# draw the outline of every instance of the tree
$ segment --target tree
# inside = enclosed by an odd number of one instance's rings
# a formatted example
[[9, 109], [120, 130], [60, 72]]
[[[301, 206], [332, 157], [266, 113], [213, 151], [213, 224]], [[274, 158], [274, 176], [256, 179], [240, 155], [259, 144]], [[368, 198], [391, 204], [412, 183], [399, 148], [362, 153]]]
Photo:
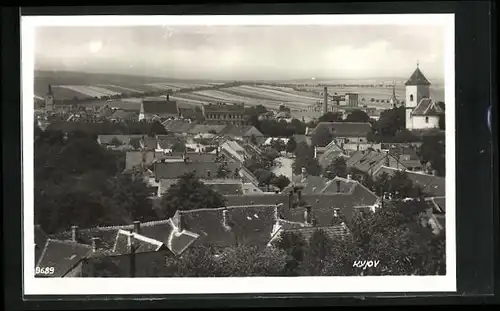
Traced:
[[375, 130], [379, 136], [394, 137], [397, 132], [401, 131], [406, 129], [406, 116], [405, 107], [401, 106], [400, 107], [389, 109], [382, 112], [379, 119], [375, 125]]
[[306, 246], [306, 242], [302, 236], [298, 233], [292, 232], [283, 232], [279, 238], [274, 243], [275, 247], [279, 249], [284, 250], [289, 256], [287, 261], [284, 267], [284, 271], [285, 275], [292, 276], [297, 276], [301, 274], [300, 267], [303, 260]]
[[296, 141], [292, 136], [288, 141], [286, 145], [286, 152], [291, 153], [293, 153], [295, 150], [297, 146], [297, 142]]
[[370, 121], [370, 118], [367, 113], [361, 110], [355, 110], [353, 111], [347, 115], [346, 120], [348, 122], [366, 122], [366, 123]]
[[329, 128], [325, 126], [318, 126], [315, 131], [311, 138], [312, 145], [315, 146], [323, 147], [328, 145], [333, 139], [333, 134], [331, 133]]
[[321, 174], [321, 167], [318, 162], [316, 158], [314, 158], [314, 148], [310, 146], [304, 142], [302, 142], [297, 145], [295, 152], [296, 156], [292, 165], [295, 174], [300, 174], [304, 166], [308, 174], [317, 176]]
[[164, 193], [161, 199], [161, 206], [166, 218], [169, 218], [173, 216], [177, 210], [191, 210], [205, 208], [218, 208], [225, 205], [225, 198], [211, 188], [207, 186], [202, 182], [192, 173], [187, 173], [179, 177], [178, 181], [169, 188], [166, 193]]
[[438, 176], [445, 176], [445, 149], [444, 136], [437, 134], [433, 135], [427, 135], [423, 137], [422, 144], [419, 149], [418, 153], [423, 163], [430, 162], [432, 169], [437, 171]]
[[332, 179], [336, 177], [337, 176], [345, 178], [347, 175], [347, 165], [345, 159], [342, 157], [338, 157], [334, 159], [334, 161], [327, 166], [324, 172], [326, 177]]
[[265, 169], [257, 169], [254, 173], [255, 176], [259, 182], [260, 185], [263, 186], [268, 186], [270, 185], [272, 180], [277, 176], [269, 170]]
[[304, 264], [304, 270], [308, 272], [309, 275], [321, 275], [321, 271], [323, 270], [324, 264], [327, 257], [331, 251], [332, 245], [333, 244], [330, 238], [326, 235], [324, 231], [320, 229], [314, 231], [309, 240], [308, 246], [305, 257]]
[[321, 116], [318, 120], [320, 122], [343, 122], [342, 113], [338, 112], [327, 112], [327, 113]]
[[275, 177], [271, 180], [271, 184], [280, 189], [280, 191], [284, 191], [282, 190], [287, 187], [290, 183], [290, 181], [286, 176], [282, 175]]

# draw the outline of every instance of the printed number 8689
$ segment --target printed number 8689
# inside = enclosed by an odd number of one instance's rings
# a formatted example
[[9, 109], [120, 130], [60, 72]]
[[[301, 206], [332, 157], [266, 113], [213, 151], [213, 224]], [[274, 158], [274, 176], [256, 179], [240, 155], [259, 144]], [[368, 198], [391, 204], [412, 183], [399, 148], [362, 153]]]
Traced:
[[41, 274], [50, 275], [54, 273], [55, 272], [55, 268], [53, 267], [48, 267], [44, 268], [36, 267], [35, 272], [37, 274]]

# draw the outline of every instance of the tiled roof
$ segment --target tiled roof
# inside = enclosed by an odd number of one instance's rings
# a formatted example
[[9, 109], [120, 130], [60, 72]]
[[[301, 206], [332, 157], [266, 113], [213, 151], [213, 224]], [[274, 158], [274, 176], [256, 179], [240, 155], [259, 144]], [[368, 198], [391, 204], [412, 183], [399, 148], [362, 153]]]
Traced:
[[48, 238], [46, 234], [43, 230], [40, 225], [36, 225], [35, 227], [34, 234], [35, 254], [35, 262], [37, 262], [46, 244], [46, 242]]
[[318, 161], [320, 165], [324, 168], [325, 168], [332, 163], [338, 157], [344, 156], [342, 148], [334, 141], [331, 141], [325, 148], [324, 152], [318, 157]]
[[144, 146], [145, 149], [150, 150], [155, 150], [157, 146], [157, 139], [154, 137], [146, 137], [148, 136], [141, 138], [141, 145]]
[[[409, 171], [406, 171], [408, 178], [411, 179], [414, 184], [419, 186], [423, 188], [423, 192], [430, 196], [441, 197], [445, 197], [445, 178], [437, 176], [426, 174]], [[382, 166], [373, 176], [377, 176], [385, 172], [390, 176], [394, 174], [398, 169]]]
[[[179, 221], [185, 229], [200, 235], [197, 243], [215, 246], [232, 246], [240, 244], [255, 245], [265, 246], [269, 241], [275, 220], [276, 205], [246, 205], [244, 206], [231, 207], [212, 209], [206, 209], [178, 212]], [[224, 223], [224, 213], [228, 220]]]
[[444, 107], [440, 106], [436, 102], [429, 98], [424, 98], [422, 99], [421, 99], [419, 104], [413, 109], [412, 114], [412, 115], [419, 116], [431, 116], [436, 115], [436, 116], [444, 114]]
[[281, 229], [279, 233], [289, 232], [298, 233], [303, 237], [306, 242], [309, 242], [312, 236], [316, 231], [321, 230], [326, 236], [332, 240], [345, 239], [350, 233], [348, 228], [341, 225], [331, 225], [333, 226], [311, 227], [307, 227], [288, 229]]
[[172, 233], [168, 243], [167, 242], [168, 247], [174, 254], [178, 255], [182, 254], [185, 250], [199, 238], [199, 234], [186, 230], [182, 230], [181, 232], [174, 230]]
[[224, 135], [236, 137], [242, 137], [246, 135], [246, 133], [254, 126], [248, 125], [240, 125], [242, 126], [228, 124], [219, 134]]
[[309, 135], [313, 135], [319, 128], [326, 127], [330, 131], [331, 131], [334, 137], [366, 137], [372, 130], [370, 123], [354, 122], [320, 122], [316, 127]]
[[126, 254], [131, 252], [131, 245], [133, 244], [135, 248], [136, 253], [143, 252], [158, 251], [164, 245], [163, 242], [150, 238], [140, 234], [134, 233], [119, 229], [117, 235], [115, 245], [113, 249], [114, 253], [122, 254]]
[[172, 115], [178, 115], [178, 109], [176, 101], [168, 101], [164, 99], [144, 99], [142, 102], [141, 112], [142, 110], [144, 113], [161, 115], [165, 114]]
[[399, 166], [403, 168], [405, 166], [398, 161], [398, 160], [388, 153], [382, 151], [365, 150], [361, 151], [357, 151], [353, 154], [346, 161], [347, 167], [353, 167], [361, 171], [369, 173], [375, 170], [377, 166], [386, 164], [387, 159], [389, 160], [391, 165]]
[[[91, 246], [70, 241], [64, 241], [51, 239], [47, 239], [44, 249], [36, 266], [42, 268], [54, 267], [54, 273], [46, 276], [55, 277], [61, 277], [67, 273], [79, 260], [86, 256], [92, 251]], [[37, 276], [44, 276], [46, 275], [40, 274]]]
[[[221, 179], [205, 180], [201, 179], [200, 181], [207, 185], [217, 192], [222, 195], [239, 195], [243, 194], [243, 184], [241, 180], [236, 179]], [[159, 194], [165, 193], [171, 186], [177, 182], [177, 179], [161, 179], [159, 189]]]
[[[208, 178], [208, 171], [210, 171], [211, 178], [214, 178], [221, 163], [213, 162], [188, 162], [187, 164], [183, 162], [168, 162], [166, 163], [155, 163], [154, 166], [155, 179], [158, 181], [162, 179], [174, 179], [178, 178], [182, 175], [191, 172], [195, 172], [195, 175], [199, 178]], [[229, 172], [233, 172], [240, 167], [235, 163], [227, 162], [227, 168]]]
[[150, 151], [130, 151], [126, 152], [126, 169], [128, 170], [132, 169], [136, 167], [140, 167], [143, 163], [143, 160], [146, 166], [152, 164], [156, 158], [154, 152]]
[[181, 120], [166, 120], [166, 121], [162, 123], [162, 124], [168, 132], [177, 133], [187, 133], [197, 124]]
[[430, 85], [430, 83], [423, 74], [418, 67], [416, 69], [411, 76], [405, 83], [405, 85]]
[[225, 127], [225, 125], [213, 125], [201, 124], [197, 124], [188, 131], [188, 133], [192, 134], [196, 134], [203, 133], [207, 134], [212, 131], [215, 131], [216, 134], [219, 134]]
[[98, 135], [98, 142], [100, 142], [100, 144], [110, 144], [113, 140], [115, 138], [124, 144], [129, 144], [131, 139], [134, 138], [135, 138], [139, 139], [143, 137], [143, 135]]
[[233, 112], [239, 112], [244, 113], [245, 109], [244, 105], [242, 104], [216, 104], [208, 103], [210, 104], [205, 104], [203, 105], [203, 109], [207, 112], [226, 112], [224, 111]]

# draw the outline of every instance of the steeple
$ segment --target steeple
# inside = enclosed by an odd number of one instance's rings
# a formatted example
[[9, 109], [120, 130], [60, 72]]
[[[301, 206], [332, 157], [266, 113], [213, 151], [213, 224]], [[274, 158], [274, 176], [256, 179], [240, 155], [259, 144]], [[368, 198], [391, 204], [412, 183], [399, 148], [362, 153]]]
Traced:
[[47, 95], [53, 96], [51, 95], [53, 95], [51, 85], [50, 83], [48, 86], [48, 91]]
[[417, 67], [416, 69], [411, 76], [406, 82], [405, 84], [406, 86], [413, 85], [428, 86], [431, 84], [423, 74], [419, 68], [419, 64], [417, 61]]

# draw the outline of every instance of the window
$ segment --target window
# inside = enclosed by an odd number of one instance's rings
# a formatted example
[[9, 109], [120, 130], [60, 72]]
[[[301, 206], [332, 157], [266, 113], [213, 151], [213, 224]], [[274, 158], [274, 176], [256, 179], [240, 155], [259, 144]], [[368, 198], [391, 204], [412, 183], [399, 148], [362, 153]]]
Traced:
[[414, 99], [414, 97], [412, 93], [410, 96], [410, 101], [413, 101]]
[[425, 117], [425, 123], [429, 123], [429, 117]]

